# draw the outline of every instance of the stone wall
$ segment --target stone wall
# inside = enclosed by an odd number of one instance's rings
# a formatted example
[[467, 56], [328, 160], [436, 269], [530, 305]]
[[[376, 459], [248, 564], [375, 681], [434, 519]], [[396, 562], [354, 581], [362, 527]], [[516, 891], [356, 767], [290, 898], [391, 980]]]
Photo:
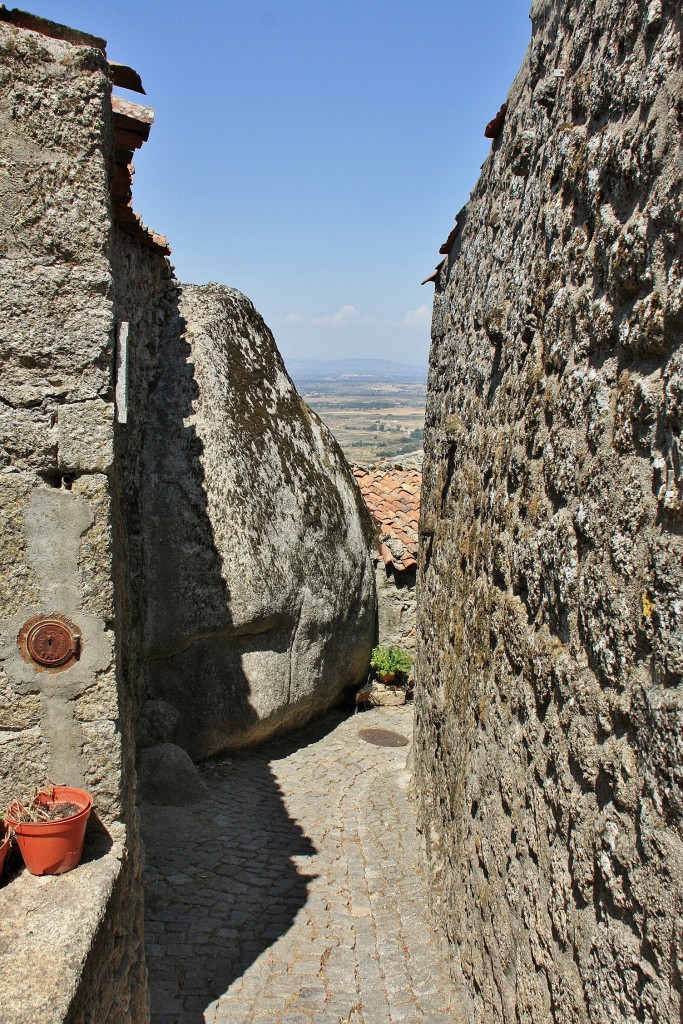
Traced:
[[413, 569], [402, 572], [396, 571], [382, 559], [375, 557], [375, 581], [377, 590], [378, 610], [378, 644], [385, 646], [393, 645], [413, 653], [415, 648], [416, 628], [416, 571]]
[[[144, 413], [148, 386], [153, 382], [160, 322], [176, 300], [170, 266], [162, 255], [113, 224], [110, 185], [114, 175], [114, 135], [111, 100], [111, 72], [100, 41], [44, 23], [35, 31], [12, 24], [10, 12], [4, 12], [0, 25], [0, 483], [3, 510], [0, 565], [0, 807], [47, 780], [81, 786], [93, 794], [95, 810], [82, 868], [58, 883], [22, 875], [0, 890], [0, 978], [7, 997], [1, 1011], [13, 1021], [144, 1022], [149, 1015], [143, 950], [141, 857], [135, 813], [134, 731], [141, 684], [137, 656], [143, 597], [139, 586], [140, 518], [138, 498]], [[81, 633], [79, 658], [60, 671], [45, 670], [23, 655], [16, 640], [23, 624], [38, 615], [66, 615]], [[115, 402], [117, 352], [127, 339], [128, 381]], [[29, 913], [34, 926], [27, 935], [23, 923]]]
[[471, 1021], [681, 1022], [682, 951], [683, 487], [680, 440], [683, 415], [682, 85], [680, 4], [666, 0], [537, 0], [532, 7], [532, 45], [508, 97], [507, 116], [437, 277], [427, 414], [418, 603], [416, 777], [435, 908], [453, 944], [454, 970], [468, 996]]
[[[113, 405], [111, 401], [112, 313], [110, 292], [107, 142], [103, 128], [109, 88], [105, 59], [99, 52], [0, 24], [2, 103], [0, 117], [0, 315], [3, 533], [0, 570], [2, 732], [0, 736], [0, 804], [48, 776], [93, 786], [104, 762], [120, 763], [115, 736], [116, 668], [110, 624], [115, 617], [111, 572], [109, 475], [113, 460]], [[68, 614], [83, 629], [83, 656], [77, 665], [59, 674], [40, 673], [22, 660], [16, 641], [20, 626], [40, 611]], [[120, 809], [118, 793], [107, 790], [95, 793], [105, 812], [114, 819]], [[104, 696], [102, 702], [92, 700], [96, 690]]]

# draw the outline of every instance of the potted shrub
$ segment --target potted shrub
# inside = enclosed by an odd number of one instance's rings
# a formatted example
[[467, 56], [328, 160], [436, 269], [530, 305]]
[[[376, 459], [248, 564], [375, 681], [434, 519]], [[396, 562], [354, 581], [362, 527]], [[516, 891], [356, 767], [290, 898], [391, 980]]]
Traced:
[[393, 645], [375, 647], [372, 651], [370, 665], [382, 683], [391, 684], [399, 677], [400, 685], [403, 685], [404, 678], [409, 673], [412, 666], [412, 660], [408, 654], [397, 646]]
[[36, 875], [65, 873], [78, 865], [81, 859], [87, 822], [92, 806], [92, 798], [88, 793], [72, 787], [49, 785], [36, 789], [34, 797], [27, 805], [16, 799], [5, 811], [5, 824], [15, 836], [25, 864], [29, 872]]

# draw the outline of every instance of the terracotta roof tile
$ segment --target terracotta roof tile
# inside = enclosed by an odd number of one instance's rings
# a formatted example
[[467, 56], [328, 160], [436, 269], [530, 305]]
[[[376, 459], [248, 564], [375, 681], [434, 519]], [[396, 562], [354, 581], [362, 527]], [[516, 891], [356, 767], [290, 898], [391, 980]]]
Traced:
[[[381, 535], [380, 555], [387, 565], [391, 564], [397, 572], [414, 568], [417, 563], [418, 540], [417, 529], [419, 518], [421, 472], [414, 470], [386, 469], [380, 468], [367, 471], [355, 466], [353, 471], [364, 499]], [[393, 555], [390, 549], [392, 541], [400, 542], [404, 549], [400, 559]], [[400, 554], [400, 548], [396, 547], [396, 555]]]
[[132, 181], [134, 174], [132, 160], [133, 150], [139, 148], [148, 138], [151, 125], [154, 120], [154, 112], [152, 108], [140, 105], [116, 96], [112, 96], [112, 106], [114, 126], [115, 170], [111, 185], [111, 192], [114, 218], [119, 227], [125, 232], [134, 236], [144, 246], [162, 255], [170, 255], [171, 251], [166, 238], [144, 225], [141, 219], [132, 209]]
[[439, 250], [439, 254], [448, 255], [460, 231], [460, 225], [456, 223], [456, 224], [449, 234], [448, 238], [446, 240], [441, 246]]
[[145, 91], [139, 74], [132, 68], [119, 62], [109, 61], [109, 65], [112, 76], [113, 84], [118, 87], [145, 94]]

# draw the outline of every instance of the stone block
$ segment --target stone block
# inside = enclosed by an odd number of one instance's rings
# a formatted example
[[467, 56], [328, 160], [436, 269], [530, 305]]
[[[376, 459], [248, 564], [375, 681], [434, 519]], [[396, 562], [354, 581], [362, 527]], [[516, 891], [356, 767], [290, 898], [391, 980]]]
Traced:
[[58, 463], [60, 470], [67, 473], [105, 473], [111, 470], [114, 456], [113, 439], [114, 405], [98, 399], [96, 400], [64, 405], [59, 409], [57, 427]]

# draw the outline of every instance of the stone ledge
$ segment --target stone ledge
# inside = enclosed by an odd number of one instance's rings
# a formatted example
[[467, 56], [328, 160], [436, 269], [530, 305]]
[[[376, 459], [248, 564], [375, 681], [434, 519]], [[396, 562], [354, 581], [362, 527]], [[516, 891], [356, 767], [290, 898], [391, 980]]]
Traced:
[[83, 860], [79, 867], [61, 876], [32, 876], [25, 869], [0, 888], [0, 1024], [62, 1024], [78, 991], [83, 969], [106, 913], [125, 858], [123, 834], [114, 840], [102, 830], [89, 829]]

